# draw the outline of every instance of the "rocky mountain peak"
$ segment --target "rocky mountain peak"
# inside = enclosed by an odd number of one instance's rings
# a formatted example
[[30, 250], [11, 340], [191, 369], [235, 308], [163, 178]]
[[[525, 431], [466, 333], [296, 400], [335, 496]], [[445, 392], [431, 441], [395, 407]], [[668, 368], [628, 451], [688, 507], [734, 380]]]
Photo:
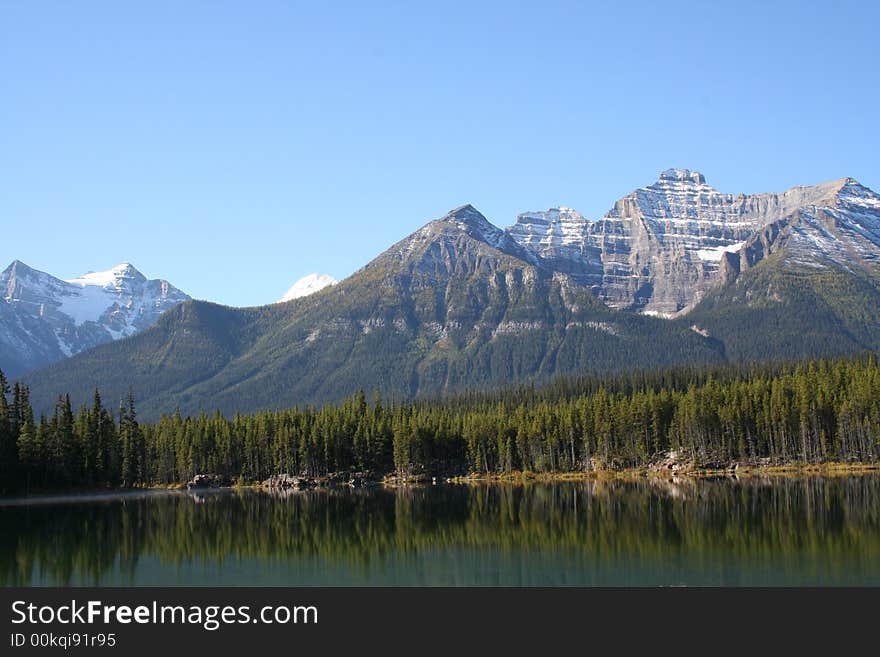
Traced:
[[639, 188], [616, 202], [605, 217], [641, 216], [652, 221], [663, 220], [674, 217], [679, 219], [696, 220], [723, 221], [732, 208], [734, 199], [732, 195], [720, 193], [706, 182], [706, 177], [702, 173], [686, 169], [672, 168], [663, 171], [657, 181], [645, 187]]
[[5, 278], [10, 277], [17, 274], [22, 273], [33, 271], [30, 267], [21, 261], [16, 259], [12, 261], [8, 267], [3, 271], [3, 277]]
[[470, 204], [465, 204], [451, 210], [443, 217], [439, 220], [449, 222], [449, 221], [468, 224], [477, 227], [483, 227], [487, 224], [491, 225], [488, 221], [475, 207]]
[[0, 275], [0, 294], [3, 300], [10, 302], [28, 298], [32, 290], [44, 290], [48, 289], [56, 290], [65, 283], [48, 274], [32, 268], [19, 260], [14, 260]]
[[464, 231], [469, 237], [485, 243], [494, 248], [508, 253], [512, 253], [519, 257], [532, 261], [534, 256], [529, 252], [523, 249], [504, 231], [488, 221], [485, 216], [470, 204], [465, 204], [450, 211], [445, 216], [429, 225], [438, 224], [445, 227], [453, 226], [458, 230]]
[[21, 261], [16, 259], [0, 274], [0, 281], [7, 282], [20, 278], [36, 277], [42, 273], [32, 268]]
[[661, 172], [657, 183], [670, 182], [690, 182], [701, 185], [706, 184], [706, 180], [703, 174], [696, 171], [692, 171], [688, 169], [671, 168]]
[[587, 221], [585, 217], [575, 210], [565, 206], [560, 206], [556, 207], [552, 207], [546, 210], [525, 212], [517, 216], [517, 223], [545, 223], [549, 224], [558, 223], [583, 223]]
[[837, 196], [841, 201], [850, 203], [854, 205], [861, 205], [880, 210], [880, 196], [869, 188], [861, 184], [852, 177], [847, 177], [836, 181], [839, 185]]
[[588, 235], [591, 229], [591, 222], [575, 210], [564, 206], [560, 206], [543, 211], [534, 211], [523, 213], [517, 216], [515, 224], [507, 229], [507, 233], [520, 245], [524, 247], [531, 253], [537, 254], [550, 266], [566, 273], [574, 275], [584, 282], [591, 284], [596, 283], [602, 264], [597, 261], [598, 251], [590, 245]]

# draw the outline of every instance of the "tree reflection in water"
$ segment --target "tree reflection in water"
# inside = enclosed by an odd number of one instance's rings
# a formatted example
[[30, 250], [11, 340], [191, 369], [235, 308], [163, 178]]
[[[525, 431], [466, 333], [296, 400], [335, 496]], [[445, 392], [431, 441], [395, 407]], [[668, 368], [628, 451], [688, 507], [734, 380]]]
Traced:
[[179, 574], [211, 567], [211, 574], [188, 581], [205, 585], [230, 583], [226, 570], [236, 572], [236, 583], [316, 584], [547, 584], [615, 585], [697, 584], [879, 584], [880, 576], [880, 476], [759, 479], [598, 481], [298, 492], [283, 494], [246, 490], [190, 494], [181, 492], [93, 497], [89, 500], [0, 506], [0, 585], [89, 585], [174, 583]]

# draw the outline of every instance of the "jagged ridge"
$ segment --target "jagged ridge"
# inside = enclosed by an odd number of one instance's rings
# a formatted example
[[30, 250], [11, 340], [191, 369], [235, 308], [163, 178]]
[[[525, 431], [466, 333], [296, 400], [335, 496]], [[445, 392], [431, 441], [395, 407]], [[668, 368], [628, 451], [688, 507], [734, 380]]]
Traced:
[[791, 263], [807, 266], [876, 266], [880, 253], [880, 197], [851, 178], [805, 187], [796, 187], [781, 194], [727, 195], [711, 187], [701, 173], [683, 169], [668, 169], [653, 184], [637, 190], [616, 202], [600, 220], [589, 220], [567, 208], [521, 214], [507, 233], [553, 267], [567, 272], [592, 287], [597, 296], [613, 308], [633, 310], [670, 317], [690, 310], [710, 290], [784, 246], [790, 251]]

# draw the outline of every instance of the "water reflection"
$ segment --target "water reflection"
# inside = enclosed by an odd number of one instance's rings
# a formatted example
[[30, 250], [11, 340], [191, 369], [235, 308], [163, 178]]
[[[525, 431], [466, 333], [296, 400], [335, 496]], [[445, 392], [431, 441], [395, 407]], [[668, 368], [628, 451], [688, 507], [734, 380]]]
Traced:
[[279, 494], [250, 491], [167, 492], [0, 506], [0, 585], [254, 584], [503, 585], [669, 585], [880, 584], [880, 476], [859, 477], [696, 481], [688, 479], [557, 483], [525, 485], [437, 486], [393, 490], [315, 491]]

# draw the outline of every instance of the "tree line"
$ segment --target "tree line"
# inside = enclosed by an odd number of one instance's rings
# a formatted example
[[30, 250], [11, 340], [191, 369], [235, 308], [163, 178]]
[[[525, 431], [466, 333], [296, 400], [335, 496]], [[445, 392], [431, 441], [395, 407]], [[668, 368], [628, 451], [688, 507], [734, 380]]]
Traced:
[[0, 372], [0, 490], [6, 492], [47, 488], [132, 486], [184, 482], [197, 473], [210, 473], [250, 483], [283, 472], [314, 476], [341, 471], [369, 471], [375, 474], [559, 472], [642, 467], [671, 450], [706, 465], [743, 461], [768, 463], [875, 462], [880, 458], [880, 366], [875, 355], [798, 363], [642, 372], [602, 380], [596, 377], [563, 380], [542, 388], [523, 388], [406, 403], [385, 403], [377, 393], [368, 401], [363, 391], [339, 404], [261, 412], [228, 418], [219, 413], [184, 417], [178, 412], [149, 423], [138, 422], [132, 393], [112, 411], [96, 390], [93, 401], [74, 412], [68, 396], [59, 397], [52, 414], [35, 419], [27, 386], [17, 383], [10, 387]]

